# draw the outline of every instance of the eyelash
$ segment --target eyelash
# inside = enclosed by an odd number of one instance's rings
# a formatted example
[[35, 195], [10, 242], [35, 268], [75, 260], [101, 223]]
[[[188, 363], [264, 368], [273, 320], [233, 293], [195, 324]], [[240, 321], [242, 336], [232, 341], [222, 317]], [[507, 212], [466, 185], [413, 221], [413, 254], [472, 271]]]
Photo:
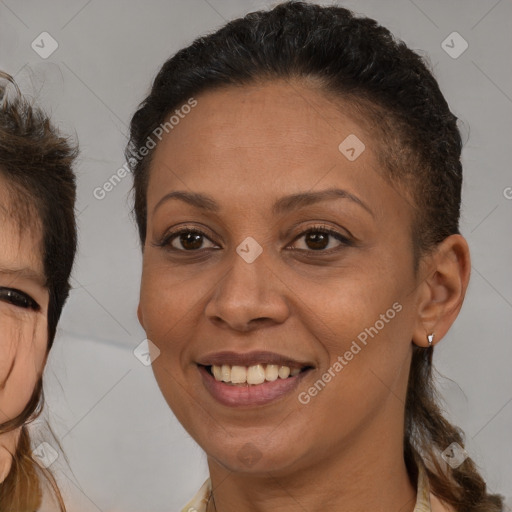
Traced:
[[40, 307], [38, 303], [27, 294], [18, 290], [4, 287], [0, 287], [0, 300], [7, 302], [11, 304], [16, 307], [24, 309], [30, 309], [34, 311], [39, 311]]
[[[167, 234], [162, 241], [156, 244], [159, 247], [164, 247], [171, 251], [189, 253], [200, 252], [206, 249], [189, 250], [179, 249], [170, 246], [170, 243], [178, 236], [185, 233], [192, 233], [200, 235], [211, 241], [208, 235], [201, 230], [195, 227], [193, 228], [183, 228], [177, 231]], [[319, 226], [314, 226], [300, 233], [293, 241], [294, 242], [306, 235], [313, 233], [318, 233], [330, 235], [342, 243], [342, 246], [349, 246], [353, 245], [352, 241], [346, 237], [324, 225], [317, 225]], [[332, 252], [340, 249], [340, 247], [325, 250], [321, 249], [317, 251], [305, 249], [294, 249], [294, 250], [311, 253], [317, 253], [331, 254]]]

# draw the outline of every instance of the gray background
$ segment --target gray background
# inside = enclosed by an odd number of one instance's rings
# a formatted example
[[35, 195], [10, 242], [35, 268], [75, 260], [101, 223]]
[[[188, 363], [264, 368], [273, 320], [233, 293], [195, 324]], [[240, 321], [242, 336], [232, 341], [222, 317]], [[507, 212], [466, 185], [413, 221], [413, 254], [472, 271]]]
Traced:
[[[46, 412], [69, 463], [62, 453], [52, 467], [73, 511], [176, 511], [191, 497], [207, 476], [205, 457], [173, 417], [160, 395], [150, 368], [142, 365], [131, 352], [146, 337], [135, 319], [141, 263], [135, 228], [129, 213], [129, 176], [102, 200], [94, 199], [93, 192], [124, 164], [123, 153], [129, 119], [165, 59], [199, 35], [217, 28], [229, 19], [276, 2], [229, 0], [124, 1], [4, 0], [0, 2], [0, 68], [16, 76], [23, 90], [49, 110], [62, 129], [78, 136], [82, 150], [78, 165], [80, 250], [73, 276], [73, 289], [45, 375]], [[511, 152], [512, 88], [510, 57], [512, 46], [512, 2], [508, 0], [359, 0], [338, 3], [376, 19], [413, 48], [428, 56], [453, 112], [460, 118], [465, 144], [463, 156], [465, 168], [462, 228], [472, 250], [472, 278], [465, 305], [453, 328], [436, 350], [435, 361], [441, 374], [440, 387], [446, 399], [448, 415], [467, 432], [467, 450], [480, 467], [491, 489], [512, 497], [512, 373], [509, 367], [512, 359], [512, 275], [511, 198]], [[441, 42], [453, 31], [458, 31], [470, 46], [455, 60], [442, 49]], [[42, 59], [30, 45], [45, 30], [60, 46], [48, 59]], [[42, 429], [39, 435], [55, 446], [53, 439]]]

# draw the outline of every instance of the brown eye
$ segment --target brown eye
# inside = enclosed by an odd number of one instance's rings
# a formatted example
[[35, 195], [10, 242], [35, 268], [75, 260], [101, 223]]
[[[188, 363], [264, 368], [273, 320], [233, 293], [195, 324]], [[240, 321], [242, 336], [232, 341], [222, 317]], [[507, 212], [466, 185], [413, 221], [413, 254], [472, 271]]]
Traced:
[[197, 251], [203, 248], [203, 245], [207, 239], [212, 244], [210, 248], [215, 246], [207, 236], [206, 234], [199, 230], [195, 229], [184, 229], [167, 235], [163, 241], [159, 245], [176, 251], [187, 252]]
[[15, 289], [0, 287], [0, 300], [11, 304], [17, 307], [25, 309], [31, 309], [35, 311], [39, 311], [40, 307], [35, 300], [31, 298], [28, 294]]
[[184, 249], [189, 250], [195, 250], [200, 249], [203, 243], [203, 235], [199, 233], [195, 232], [187, 232], [179, 235], [178, 241]]
[[328, 246], [329, 242], [329, 238], [331, 235], [321, 232], [311, 232], [306, 235], [306, 243], [308, 247], [314, 250], [324, 249]]
[[[307, 230], [297, 237], [295, 241], [304, 238], [304, 243], [305, 247], [298, 248], [299, 250], [322, 251], [329, 250], [351, 245], [350, 239], [335, 231], [324, 227], [316, 227]], [[329, 246], [332, 239], [337, 240], [339, 243], [329, 248]]]

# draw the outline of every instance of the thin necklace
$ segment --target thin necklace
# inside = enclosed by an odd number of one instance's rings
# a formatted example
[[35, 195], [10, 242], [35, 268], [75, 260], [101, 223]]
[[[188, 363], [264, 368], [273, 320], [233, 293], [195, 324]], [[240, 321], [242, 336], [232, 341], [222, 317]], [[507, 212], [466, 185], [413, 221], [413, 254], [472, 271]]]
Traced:
[[213, 495], [213, 490], [212, 490], [209, 495], [208, 500], [206, 504], [206, 512], [209, 512], [209, 508], [210, 500], [212, 501], [213, 507], [214, 507], [212, 512], [217, 512], [216, 504], [215, 503], [215, 499]]

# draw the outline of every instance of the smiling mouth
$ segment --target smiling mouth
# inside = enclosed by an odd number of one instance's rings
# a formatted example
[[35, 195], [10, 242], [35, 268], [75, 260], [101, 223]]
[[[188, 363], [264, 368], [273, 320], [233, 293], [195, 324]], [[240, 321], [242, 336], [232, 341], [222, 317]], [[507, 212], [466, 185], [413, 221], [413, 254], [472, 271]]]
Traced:
[[309, 365], [301, 368], [282, 365], [270, 364], [258, 364], [250, 366], [244, 366], [223, 364], [225, 365], [209, 365], [204, 367], [209, 374], [214, 377], [216, 381], [221, 382], [233, 386], [254, 386], [262, 384], [266, 382], [273, 382], [277, 380], [284, 380], [295, 377], [301, 373], [313, 368]]

